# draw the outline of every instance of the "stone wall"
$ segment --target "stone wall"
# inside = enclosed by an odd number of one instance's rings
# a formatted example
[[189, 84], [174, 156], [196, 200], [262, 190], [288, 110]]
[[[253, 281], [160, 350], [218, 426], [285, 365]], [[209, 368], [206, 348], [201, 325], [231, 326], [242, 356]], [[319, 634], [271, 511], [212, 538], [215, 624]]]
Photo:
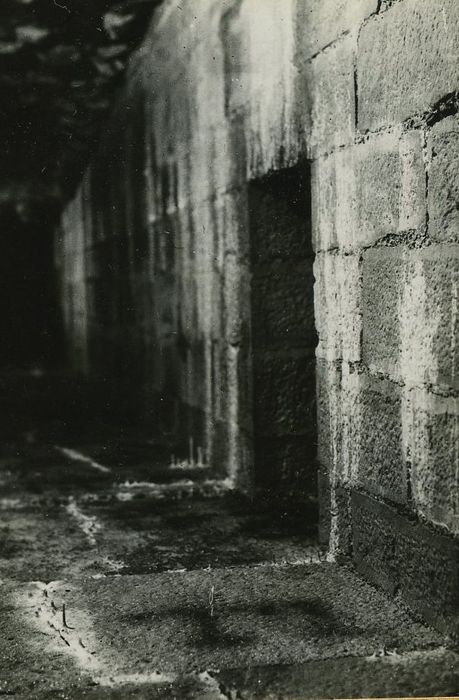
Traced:
[[[339, 36], [311, 60], [312, 124], [311, 133], [316, 291], [316, 320], [320, 340], [317, 354], [322, 498], [329, 500], [322, 524], [334, 554], [352, 556], [359, 569], [375, 583], [399, 594], [447, 630], [457, 628], [459, 549], [446, 534], [459, 535], [458, 437], [459, 433], [457, 295], [459, 276], [457, 208], [459, 183], [457, 93], [459, 73], [453, 47], [459, 28], [459, 9], [454, 2], [404, 1], [383, 4], [377, 12]], [[329, 113], [336, 124], [330, 130]]]
[[251, 321], [253, 420], [254, 484], [277, 494], [317, 494], [317, 476], [316, 453], [317, 438], [315, 388], [315, 351], [317, 340], [314, 317], [313, 264], [310, 206], [310, 181], [309, 170], [304, 163], [299, 166], [280, 170], [250, 183], [248, 199], [251, 271]]
[[[79, 344], [87, 348], [88, 368], [110, 369], [120, 378], [133, 374], [144, 393], [167, 405], [164, 431], [179, 428], [215, 464], [245, 487], [253, 476], [253, 433], [250, 295], [252, 268], [246, 184], [273, 171], [297, 166], [311, 173], [315, 322], [319, 338], [316, 356], [319, 482], [322, 510], [321, 531], [335, 557], [352, 557], [359, 570], [376, 583], [396, 592], [451, 632], [457, 627], [459, 504], [458, 471], [458, 364], [457, 341], [459, 140], [457, 39], [459, 27], [459, 5], [453, 0], [227, 0], [196, 0], [188, 4], [169, 0], [156, 13], [147, 39], [130, 67], [125, 93], [99, 154], [63, 220], [61, 253], [63, 279], [79, 292], [66, 296], [67, 318], [87, 320], [72, 326]], [[80, 246], [81, 207], [85, 212], [84, 246]], [[110, 318], [96, 300], [112, 309]], [[84, 298], [88, 313], [79, 315]]]

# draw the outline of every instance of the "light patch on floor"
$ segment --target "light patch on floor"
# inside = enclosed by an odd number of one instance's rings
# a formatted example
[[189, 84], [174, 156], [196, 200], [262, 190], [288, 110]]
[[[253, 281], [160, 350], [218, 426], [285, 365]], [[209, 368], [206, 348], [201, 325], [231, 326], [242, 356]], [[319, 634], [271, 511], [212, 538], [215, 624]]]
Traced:
[[[28, 613], [32, 607], [34, 616], [27, 615], [28, 620], [32, 619], [41, 634], [48, 638], [49, 652], [65, 654], [69, 656], [81, 672], [90, 677], [93, 683], [101, 687], [115, 688], [126, 685], [171, 685], [179, 680], [179, 673], [163, 673], [157, 670], [140, 673], [120, 673], [115, 670], [118, 664], [117, 654], [111, 651], [109, 661], [101, 659], [104, 654], [96, 641], [90, 615], [82, 610], [66, 606], [62, 594], [63, 589], [71, 595], [71, 590], [63, 588], [61, 581], [55, 581], [48, 584], [41, 582], [33, 582], [14, 597], [18, 608]], [[206, 672], [186, 674], [191, 679], [197, 679], [202, 684], [203, 698], [208, 697], [214, 700], [227, 700], [221, 693], [217, 681], [206, 671]]]
[[68, 448], [55, 445], [55, 449], [65, 456], [74, 461], [81, 462], [89, 465], [93, 468], [101, 472], [106, 473], [110, 473], [111, 469], [108, 467], [101, 464], [84, 454], [78, 451]]
[[103, 673], [103, 669], [100, 661], [97, 656], [96, 647], [90, 616], [72, 608], [66, 610], [64, 619], [63, 606], [66, 602], [59, 596], [54, 596], [54, 588], [61, 582], [55, 581], [48, 584], [40, 582], [31, 582], [31, 589], [15, 595], [17, 607], [28, 610], [32, 606], [34, 610], [33, 620], [41, 633], [50, 637], [49, 644], [53, 652], [64, 652], [68, 654], [79, 668], [93, 678]]
[[124, 562], [120, 560], [115, 560], [108, 556], [104, 556], [102, 560], [103, 563], [110, 573], [117, 573], [123, 570], [126, 566]]
[[238, 565], [238, 568], [243, 569], [275, 568], [304, 566], [304, 565], [324, 563], [328, 561], [328, 556], [326, 552], [320, 550], [316, 547], [306, 547], [304, 557], [293, 559], [284, 558], [277, 561], [262, 561], [256, 564], [244, 565]]
[[416, 661], [441, 659], [445, 654], [449, 653], [445, 646], [441, 646], [433, 649], [406, 651], [399, 653], [395, 650], [388, 650], [384, 648], [375, 652], [374, 654], [367, 656], [365, 660], [369, 662], [384, 662], [393, 665], [410, 665], [411, 663]]
[[[197, 677], [203, 686], [202, 692], [209, 691], [209, 700], [228, 700], [228, 696], [222, 693], [219, 684], [215, 678], [210, 675], [208, 671], [205, 671], [198, 674]], [[202, 700], [206, 697], [202, 693]]]
[[141, 494], [151, 498], [155, 498], [159, 500], [169, 497], [195, 496], [194, 495], [211, 497], [221, 495], [235, 489], [235, 483], [230, 477], [225, 479], [207, 479], [201, 482], [195, 482], [188, 479], [180, 480], [169, 483], [160, 483], [141, 481], [126, 481], [121, 485], [116, 495], [117, 500], [124, 502], [132, 500], [136, 494]]
[[[115, 672], [98, 657], [99, 650], [94, 635], [92, 621], [90, 615], [78, 609], [66, 608], [65, 617], [63, 611], [66, 602], [62, 599], [62, 587], [59, 581], [48, 583], [32, 582], [33, 589], [16, 596], [16, 602], [19, 608], [28, 609], [32, 606], [35, 613], [33, 618], [41, 633], [51, 638], [50, 643], [53, 652], [57, 651], [68, 654], [80, 670], [89, 675], [95, 684], [106, 687], [114, 687], [127, 684], [171, 684], [177, 679], [177, 674], [163, 674], [156, 671], [145, 673], [138, 673], [128, 674]], [[60, 586], [60, 590], [57, 594], [54, 588]]]
[[2, 498], [0, 501], [0, 510], [20, 510], [26, 507], [25, 503], [19, 499], [7, 498]]
[[177, 674], [165, 674], [155, 671], [154, 672], [126, 674], [113, 674], [101, 675], [94, 679], [100, 686], [107, 687], [116, 687], [121, 685], [134, 684], [148, 684], [161, 685], [172, 684], [177, 680], [178, 676]]
[[89, 544], [94, 547], [97, 543], [96, 538], [96, 534], [102, 529], [102, 525], [98, 519], [94, 516], [86, 516], [81, 510], [73, 497], [71, 497], [65, 508], [68, 514], [74, 518], [79, 528], [82, 530], [86, 537]]

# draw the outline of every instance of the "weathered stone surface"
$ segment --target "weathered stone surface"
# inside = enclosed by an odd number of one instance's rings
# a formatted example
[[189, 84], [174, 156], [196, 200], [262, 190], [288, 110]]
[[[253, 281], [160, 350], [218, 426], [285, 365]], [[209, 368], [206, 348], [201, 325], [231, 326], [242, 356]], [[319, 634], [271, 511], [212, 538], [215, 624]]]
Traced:
[[[196, 12], [189, 5], [180, 12], [165, 6], [129, 76], [126, 104], [101, 152], [110, 152], [119, 138], [122, 164], [117, 171], [110, 156], [91, 169], [100, 194], [94, 198], [89, 239], [100, 251], [86, 251], [88, 266], [97, 275], [90, 343], [101, 364], [111, 365], [113, 338], [119, 337], [122, 360], [140, 357], [137, 340], [150, 334], [148, 347], [162, 346], [154, 360], [156, 381], [170, 394], [170, 417], [183, 396], [199, 417], [188, 420], [190, 432], [197, 424], [221, 470], [248, 482], [253, 474], [253, 412], [262, 429], [254, 443], [265, 441], [270, 474], [291, 478], [306, 453], [294, 432], [314, 441], [306, 427], [313, 410], [313, 341], [299, 363], [295, 346], [311, 321], [311, 270], [298, 264], [309, 255], [308, 206], [295, 208], [290, 193], [270, 171], [295, 163], [308, 190], [308, 167], [299, 164], [307, 140], [313, 158], [312, 197], [315, 258], [315, 318], [320, 341], [316, 355], [318, 362], [319, 461], [325, 473], [332, 555], [349, 555], [352, 514], [348, 501], [352, 487], [361, 489], [454, 530], [457, 504], [449, 497], [455, 471], [447, 463], [456, 429], [452, 410], [410, 401], [413, 390], [451, 395], [458, 381], [456, 320], [457, 252], [451, 243], [457, 190], [446, 187], [454, 170], [446, 160], [455, 150], [450, 118], [440, 128], [438, 110], [426, 120], [399, 121], [441, 97], [444, 115], [456, 103], [444, 93], [452, 61], [443, 48], [451, 30], [439, 31], [444, 12], [423, 0], [378, 4], [378, 17], [365, 17], [375, 9], [372, 1], [358, 4], [335, 3], [336, 15], [310, 38], [311, 45], [328, 31], [341, 34], [318, 53], [299, 57], [294, 14], [300, 3], [287, 2], [248, 0], [224, 8], [214, 0], [203, 0]], [[124, 320], [115, 331], [106, 328], [110, 317], [102, 302], [115, 289], [114, 278], [123, 286]], [[145, 303], [144, 276], [153, 277], [152, 308]], [[115, 260], [123, 267], [105, 280], [103, 263]], [[76, 293], [81, 275], [72, 262], [68, 268]], [[378, 133], [355, 133], [356, 102], [362, 131], [377, 128]], [[444, 0], [446, 21], [457, 15], [451, 2]], [[317, 3], [313, 11], [326, 17], [331, 4]], [[250, 327], [261, 344], [251, 356]], [[70, 112], [72, 100], [62, 100], [63, 119]], [[429, 184], [430, 232], [426, 215], [426, 188]], [[178, 203], [183, 213], [178, 227], [173, 213]], [[447, 239], [434, 239], [438, 228], [449, 231]], [[78, 308], [78, 299], [69, 303], [69, 319]], [[161, 329], [160, 344], [151, 331], [157, 323]], [[359, 65], [355, 95], [355, 51]], [[256, 206], [250, 196], [260, 187]], [[256, 173], [264, 177], [246, 187]], [[143, 167], [149, 181], [144, 193]], [[152, 240], [145, 246], [145, 229]]]
[[316, 493], [315, 462], [316, 440], [314, 351], [316, 344], [313, 299], [313, 272], [312, 265], [306, 168], [283, 169], [276, 174], [251, 182], [249, 188], [249, 220], [251, 263], [251, 334], [254, 411], [254, 451], [257, 482], [275, 490], [277, 478], [279, 487], [292, 493]]
[[313, 239], [316, 252], [338, 247], [349, 250], [372, 243], [383, 237], [422, 227], [425, 222], [425, 172], [422, 156], [422, 134], [416, 131], [403, 134], [396, 131], [373, 136], [364, 143], [338, 151], [327, 157], [320, 158], [312, 164], [312, 187]]
[[316, 384], [317, 420], [319, 425], [317, 458], [322, 468], [328, 476], [329, 483], [340, 450], [341, 438], [341, 423], [336, 415], [341, 405], [340, 398], [342, 391], [342, 373], [340, 363], [327, 361], [318, 357], [316, 364]]
[[314, 299], [316, 326], [319, 337], [319, 343], [316, 355], [329, 360], [344, 359], [357, 362], [360, 358], [361, 326], [360, 301], [360, 287], [361, 283], [359, 255], [336, 255], [320, 254], [315, 257], [314, 268], [315, 283], [314, 290]]
[[362, 309], [362, 360], [370, 368], [394, 376], [399, 360], [400, 336], [399, 308], [398, 303], [400, 281], [403, 277], [404, 268], [403, 259], [403, 252], [398, 248], [383, 247], [366, 250], [363, 256]]
[[391, 595], [396, 593], [399, 579], [398, 562], [394, 556], [395, 542], [394, 524], [389, 516], [392, 512], [373, 498], [354, 492], [352, 496], [352, 524], [353, 546], [353, 560], [359, 573], [371, 582]]
[[391, 507], [365, 495], [353, 492], [352, 503], [354, 542], [354, 560], [359, 572], [375, 585], [400, 594], [403, 599], [441, 631], [454, 635], [459, 634], [459, 542], [447, 534], [441, 534], [416, 521], [411, 521]]
[[405, 393], [403, 404], [403, 437], [405, 453], [411, 464], [411, 482], [413, 502], [417, 512], [430, 521], [444, 526], [459, 536], [459, 478], [458, 471], [459, 399], [452, 397], [442, 397], [431, 393], [426, 390], [413, 389]]
[[315, 0], [307, 0], [298, 3], [297, 26], [299, 37], [299, 51], [304, 58], [309, 58], [334, 41], [345, 32], [357, 29], [363, 21], [377, 10], [378, 6], [377, 0], [360, 0], [356, 2], [352, 0], [323, 0], [319, 3]]
[[338, 558], [349, 556], [351, 549], [351, 515], [349, 505], [349, 489], [354, 480], [358, 468], [361, 413], [359, 400], [360, 392], [360, 376], [345, 363], [317, 360], [317, 411], [319, 430], [318, 440], [319, 488], [325, 487], [326, 503], [321, 502], [325, 517], [330, 518], [323, 525], [329, 533], [329, 544], [331, 553]]
[[415, 229], [421, 229], [426, 223], [426, 167], [423, 156], [423, 133], [417, 129], [402, 134], [399, 144], [400, 167], [401, 173], [401, 184], [398, 226], [398, 231], [409, 231]]
[[308, 149], [315, 157], [320, 154], [329, 153], [341, 146], [350, 144], [354, 140], [355, 124], [354, 54], [355, 50], [355, 39], [351, 36], [345, 36], [338, 42], [330, 47], [306, 64], [304, 77], [310, 108], [311, 132], [308, 139]]
[[[459, 245], [451, 246], [432, 246], [419, 254], [419, 258], [413, 253], [416, 272], [421, 264], [425, 283], [425, 312], [424, 329], [430, 329], [430, 348], [432, 360], [428, 358], [425, 371], [430, 382], [459, 390], [459, 353], [457, 349], [457, 343], [459, 335], [457, 312], [457, 300], [459, 284]], [[423, 341], [419, 335], [418, 343]]]
[[356, 481], [364, 489], [393, 502], [404, 503], [407, 497], [407, 476], [402, 443], [401, 406], [401, 392], [399, 386], [386, 380], [380, 380], [369, 376], [363, 381], [359, 399], [359, 413], [360, 417], [357, 436], [359, 455], [357, 466]]
[[305, 85], [297, 70], [295, 56], [296, 49], [295, 16], [297, 3], [293, 0], [264, 0], [263, 4], [257, 0], [244, 0], [241, 4], [239, 23], [242, 29], [241, 42], [241, 53], [242, 73], [237, 68], [234, 74], [227, 76], [228, 84], [233, 83], [232, 92], [244, 91], [247, 116], [246, 130], [247, 170], [248, 179], [265, 174], [273, 170], [297, 164], [300, 157], [306, 155], [305, 120], [307, 116]]
[[432, 238], [440, 242], [453, 241], [459, 241], [459, 118], [454, 116], [446, 118], [434, 125], [429, 135], [430, 159], [428, 191], [429, 228], [429, 233]]
[[456, 301], [459, 269], [457, 245], [446, 245], [410, 250], [384, 247], [367, 250], [363, 257], [363, 279], [362, 302], [363, 326], [363, 360], [372, 370], [384, 372], [395, 379], [401, 379], [411, 385], [419, 386], [427, 383], [454, 388], [458, 388], [458, 371]]
[[[427, 648], [440, 636], [412, 620], [408, 613], [363, 582], [359, 582], [351, 572], [329, 564], [313, 566], [283, 567], [242, 567], [158, 574], [154, 577], [110, 577], [71, 584], [67, 582], [51, 584], [49, 596], [57, 602], [68, 592], [75, 610], [87, 610], [95, 619], [94, 641], [101, 663], [110, 664], [111, 659], [119, 659], [117, 672], [141, 672], [157, 667], [166, 672], [211, 668], [229, 669], [239, 666], [247, 667], [263, 660], [265, 664], [302, 662], [336, 654], [337, 648], [351, 655], [370, 655], [381, 642], [401, 652], [414, 647]], [[215, 593], [214, 616], [209, 615], [209, 592], [213, 584]], [[119, 653], [127, 647], [130, 652], [126, 655]], [[154, 635], [149, 631], [154, 619]], [[305, 627], [312, 632], [305, 637]], [[86, 625], [80, 634], [89, 632]], [[274, 632], [273, 636], [267, 634], [268, 628]]]
[[[326, 662], [311, 663], [284, 667], [279, 678], [279, 669], [256, 666], [246, 670], [221, 671], [217, 675], [220, 686], [226, 693], [239, 691], [246, 700], [257, 700], [261, 698], [282, 697], [289, 700], [300, 697], [305, 698], [305, 692], [316, 698], [385, 697], [407, 696], [418, 697], [430, 695], [428, 688], [433, 687], [433, 693], [447, 697], [455, 694], [459, 679], [459, 671], [455, 670], [457, 659], [457, 653], [445, 649], [441, 651], [435, 650], [424, 654], [395, 657], [388, 652], [386, 656], [383, 651], [372, 660], [347, 656], [331, 659]], [[429, 679], [435, 679], [430, 687]], [[339, 681], [330, 680], [331, 676]]]
[[440, 3], [433, 3], [429, 0], [407, 0], [396, 4], [381, 15], [370, 19], [364, 26], [359, 35], [357, 68], [358, 102], [358, 127], [360, 131], [374, 130], [382, 126], [397, 123], [413, 115], [426, 112], [445, 95], [459, 89], [459, 71], [455, 47], [459, 28], [459, 7], [454, 0], [444, 0]]
[[330, 540], [331, 518], [331, 492], [330, 477], [327, 469], [320, 466], [317, 474], [318, 482], [319, 519], [318, 533], [319, 543], [323, 545], [328, 546]]

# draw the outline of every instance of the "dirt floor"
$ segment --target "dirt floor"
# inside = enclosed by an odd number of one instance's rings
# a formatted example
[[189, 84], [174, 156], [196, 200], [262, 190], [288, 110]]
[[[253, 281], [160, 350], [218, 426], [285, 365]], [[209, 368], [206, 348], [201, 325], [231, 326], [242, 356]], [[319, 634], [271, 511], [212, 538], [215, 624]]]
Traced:
[[172, 698], [183, 699], [363, 697], [422, 695], [453, 695], [459, 692], [459, 656], [446, 639], [411, 616], [405, 608], [358, 579], [351, 570], [335, 565], [317, 544], [315, 528], [298, 508], [290, 513], [280, 504], [252, 502], [237, 495], [227, 480], [220, 480], [201, 464], [178, 463], [161, 448], [146, 441], [121, 441], [117, 444], [41, 444], [26, 436], [25, 440], [4, 445], [0, 458], [0, 576], [3, 594], [0, 603], [0, 696], [23, 698]]

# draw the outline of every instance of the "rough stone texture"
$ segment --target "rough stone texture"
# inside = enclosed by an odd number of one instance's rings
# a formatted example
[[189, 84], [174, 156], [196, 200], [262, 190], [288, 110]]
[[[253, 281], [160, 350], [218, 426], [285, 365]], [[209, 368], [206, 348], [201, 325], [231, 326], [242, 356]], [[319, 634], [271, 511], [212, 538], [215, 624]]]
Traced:
[[[299, 157], [306, 155], [306, 125], [309, 106], [305, 101], [306, 86], [296, 66], [296, 26], [295, 22], [297, 3], [293, 0], [267, 0], [261, 4], [258, 0], [244, 0], [241, 4], [238, 18], [233, 18], [235, 31], [240, 30], [240, 55], [236, 57], [236, 72], [226, 76], [229, 93], [243, 93], [244, 110], [246, 114], [245, 135], [247, 158], [247, 178], [252, 179], [275, 169], [297, 164]], [[230, 59], [234, 67], [235, 58]], [[227, 55], [234, 55], [228, 51]]]
[[[66, 317], [85, 347], [84, 323], [77, 326], [84, 293], [88, 310], [87, 341], [89, 367], [124, 379], [124, 388], [136, 387], [147, 405], [149, 393], [168, 408], [160, 421], [152, 408], [148, 415], [165, 431], [179, 430], [185, 445], [192, 441], [220, 472], [247, 486], [253, 481], [254, 404], [269, 450], [264, 467], [270, 479], [290, 473], [285, 466], [313, 454], [284, 432], [307, 425], [311, 414], [312, 362], [295, 358], [292, 347], [312, 331], [310, 230], [295, 235], [303, 213], [295, 208], [272, 171], [301, 173], [301, 194], [311, 191], [315, 329], [317, 333], [317, 451], [324, 502], [323, 526], [333, 557], [351, 556], [353, 535], [359, 543], [372, 523], [371, 504], [387, 501], [413, 519], [417, 551], [430, 550], [430, 534], [440, 524], [448, 534], [457, 534], [457, 428], [457, 311], [456, 188], [457, 66], [455, 47], [459, 15], [454, 1], [402, 0], [392, 3], [296, 3], [292, 0], [246, 0], [224, 3], [206, 0], [178, 9], [171, 0], [162, 6], [128, 75], [128, 84], [100, 150], [66, 218], [61, 270], [75, 297], [67, 298]], [[406, 566], [400, 594], [419, 608], [415, 570]], [[361, 512], [350, 506], [353, 491], [366, 491], [370, 506]], [[397, 591], [396, 571], [388, 565], [381, 575], [387, 590]], [[452, 567], [445, 565], [443, 584], [448, 592], [456, 581]], [[251, 212], [250, 188], [258, 189], [258, 215]], [[360, 569], [377, 576], [377, 557]], [[81, 237], [81, 211], [84, 215], [84, 252], [74, 243]], [[448, 593], [437, 601], [448, 620]], [[271, 191], [264, 190], [268, 173], [274, 179]], [[381, 549], [389, 537], [381, 524]], [[270, 205], [277, 195], [279, 207], [274, 215]], [[261, 346], [252, 353], [253, 340], [258, 336]], [[404, 532], [403, 518], [394, 522]]]
[[456, 306], [458, 267], [457, 246], [431, 246], [422, 250], [410, 250], [384, 247], [367, 250], [363, 257], [362, 321], [363, 325], [363, 361], [373, 370], [383, 372], [395, 379], [400, 379], [411, 385], [431, 384], [457, 390], [458, 362], [456, 347], [458, 331]]
[[[413, 324], [416, 335], [410, 339], [410, 346], [415, 348], [420, 346], [425, 336], [429, 343], [425, 373], [431, 383], [450, 388], [459, 389], [459, 354], [457, 350], [458, 331], [457, 304], [457, 293], [459, 282], [459, 245], [452, 246], [432, 247], [413, 255], [413, 270], [412, 275], [417, 286], [419, 268], [424, 279], [424, 297], [425, 319], [419, 319], [417, 324]], [[427, 335], [425, 328], [431, 329]], [[419, 290], [421, 298], [423, 290]]]
[[[334, 41], [343, 33], [354, 30], [368, 17], [378, 9], [378, 0], [362, 0], [358, 2], [351, 0], [324, 0], [318, 4], [315, 0], [306, 0], [298, 4], [298, 11], [297, 20], [300, 37], [299, 46], [303, 56], [309, 58], [316, 54]], [[307, 26], [307, 32], [302, 28]]]
[[317, 355], [328, 360], [345, 359], [352, 362], [360, 360], [361, 350], [361, 316], [359, 304], [361, 277], [359, 256], [337, 254], [333, 255], [326, 255], [320, 254], [315, 257], [314, 268], [315, 283], [314, 290], [314, 297], [316, 324], [319, 340]]
[[53, 697], [112, 698], [172, 698], [216, 700], [237, 695], [256, 698], [331, 697], [388, 692], [396, 696], [415, 688], [425, 695], [435, 691], [453, 692], [459, 671], [458, 658], [444, 637], [413, 618], [406, 608], [357, 578], [354, 572], [326, 562], [326, 551], [317, 545], [315, 518], [306, 519], [303, 507], [286, 514], [284, 504], [244, 499], [206, 467], [170, 459], [170, 444], [154, 444], [135, 432], [122, 439], [72, 444], [73, 452], [65, 453], [40, 441], [3, 443], [0, 454], [0, 570], [2, 597], [0, 604], [0, 693], [25, 699], [44, 700]]
[[360, 391], [360, 416], [358, 436], [359, 454], [356, 481], [365, 489], [384, 499], [405, 504], [407, 492], [407, 479], [402, 444], [401, 405], [400, 386], [387, 381], [370, 378], [363, 382]]
[[331, 517], [331, 493], [330, 478], [328, 468], [321, 465], [318, 471], [318, 497], [320, 505], [318, 534], [319, 542], [323, 545], [328, 546], [330, 539]]
[[75, 453], [102, 466], [105, 472], [46, 445], [19, 445], [3, 448], [0, 459], [2, 494], [0, 501], [0, 578], [21, 581], [36, 580], [41, 581], [115, 574], [149, 574], [167, 570], [277, 563], [324, 556], [316, 543], [316, 528], [313, 515], [306, 521], [302, 511], [292, 511], [287, 519], [281, 506], [259, 502], [257, 506], [237, 494], [227, 491], [215, 472], [176, 455], [173, 462], [172, 454], [176, 447], [152, 445], [145, 440], [115, 440], [107, 438], [105, 443], [71, 444]]
[[337, 151], [330, 156], [317, 158], [312, 165], [313, 217], [313, 238], [315, 251], [320, 251], [339, 247], [345, 250], [351, 250], [374, 243], [379, 239], [422, 227], [425, 223], [425, 169], [422, 157], [422, 133], [415, 131], [403, 135], [396, 131], [372, 136], [364, 143]]
[[457, 478], [459, 419], [459, 401], [451, 396], [447, 398], [431, 394], [424, 390], [413, 389], [405, 394], [404, 407], [406, 418], [404, 429], [405, 452], [412, 465], [413, 500], [417, 510], [427, 519], [447, 527], [452, 533], [459, 534], [459, 492]]
[[[400, 653], [415, 648], [421, 650], [440, 643], [441, 637], [410, 618], [408, 613], [347, 571], [332, 565], [322, 564], [305, 566], [220, 569], [158, 574], [154, 577], [137, 576], [50, 584], [47, 594], [58, 608], [63, 599], [72, 618], [80, 621], [80, 632], [88, 649], [94, 651], [99, 666], [120, 675], [134, 672], [143, 673], [155, 669], [165, 674], [191, 672], [197, 668], [227, 669], [264, 664], [288, 664], [342, 656], [369, 656], [383, 646]], [[209, 595], [212, 585], [214, 589], [214, 615], [210, 614]], [[25, 601], [25, 608], [34, 611], [34, 601]], [[92, 619], [92, 631], [84, 619]], [[307, 638], [304, 634], [305, 626], [311, 631]], [[371, 617], [374, 624], [366, 625]]]
[[314, 402], [314, 368], [313, 357], [302, 352], [298, 353], [290, 352], [288, 357], [275, 353], [271, 355], [269, 351], [262, 351], [262, 357], [255, 351], [254, 362], [254, 375], [255, 395], [254, 418], [261, 435], [266, 437], [276, 435], [300, 435], [311, 431], [311, 425], [314, 414], [313, 406]]
[[[109, 577], [97, 580], [53, 582], [49, 584], [6, 585], [0, 613], [8, 643], [2, 638], [2, 657], [8, 661], [1, 682], [4, 693], [41, 700], [54, 694], [93, 698], [175, 698], [213, 700], [238, 694], [248, 698], [331, 697], [390, 694], [396, 696], [417, 691], [424, 696], [435, 692], [454, 693], [458, 675], [458, 656], [451, 650], [445, 649], [441, 636], [412, 619], [402, 607], [388, 601], [385, 596], [360, 581], [349, 571], [340, 571], [336, 566], [324, 564], [307, 566], [221, 569], [187, 572], [171, 572], [154, 576]], [[75, 624], [74, 630], [61, 626], [61, 602], [66, 601], [67, 619]], [[214, 590], [213, 615], [210, 611], [209, 590]]]
[[315, 474], [316, 421], [315, 412], [315, 371], [314, 354], [317, 338], [314, 322], [312, 253], [310, 235], [310, 213], [307, 171], [298, 168], [283, 170], [266, 178], [252, 182], [249, 187], [249, 219], [252, 267], [251, 292], [253, 399], [253, 419], [255, 479], [258, 484], [269, 483], [275, 492], [279, 492], [279, 485], [299, 497], [300, 491], [314, 496], [317, 488]]
[[400, 341], [399, 312], [398, 298], [400, 281], [403, 277], [403, 252], [398, 248], [389, 248], [383, 247], [366, 250], [363, 257], [362, 316], [363, 333], [362, 338], [362, 358], [364, 363], [372, 369], [392, 375], [398, 365]]
[[357, 372], [345, 363], [338, 362], [326, 362], [318, 357], [317, 366], [317, 410], [319, 430], [318, 440], [319, 484], [325, 480], [320, 474], [322, 470], [327, 473], [326, 488], [327, 500], [321, 503], [321, 519], [325, 518], [324, 524], [330, 531], [330, 549], [333, 555], [338, 558], [349, 556], [351, 549], [351, 525], [349, 505], [349, 486], [353, 482], [358, 467], [359, 449], [359, 440], [361, 415], [359, 402], [361, 381]]
[[363, 27], [359, 35], [357, 73], [357, 81], [359, 94], [358, 107], [358, 127], [360, 131], [374, 130], [382, 126], [397, 123], [413, 115], [426, 113], [444, 96], [457, 90], [459, 86], [459, 73], [455, 48], [457, 34], [459, 30], [459, 9], [455, 0], [443, 0], [435, 4], [429, 0], [407, 0], [397, 3], [381, 15], [370, 19]]
[[453, 241], [457, 242], [459, 235], [459, 140], [459, 121], [457, 116], [453, 117], [448, 117], [433, 126], [429, 136], [430, 157], [431, 159], [429, 173], [429, 232], [431, 237], [440, 242]]
[[301, 262], [275, 262], [257, 265], [257, 270], [252, 280], [252, 303], [257, 312], [253, 314], [252, 326], [254, 334], [260, 342], [268, 342], [272, 346], [280, 346], [285, 345], [286, 341], [293, 346], [299, 346], [313, 339], [314, 329], [313, 304], [311, 289], [313, 285], [312, 260]]
[[318, 361], [318, 422], [320, 426], [318, 457], [320, 463], [328, 472], [332, 487], [361, 485], [376, 496], [400, 503], [405, 503], [407, 492], [407, 479], [401, 417], [402, 400], [400, 386], [350, 369], [344, 364], [340, 369], [335, 364]]
[[354, 542], [354, 560], [358, 570], [376, 585], [384, 588], [390, 592], [398, 592], [411, 606], [445, 632], [457, 637], [459, 633], [458, 601], [459, 583], [459, 550], [457, 541], [446, 534], [436, 533], [420, 523], [410, 520], [390, 507], [362, 494], [354, 493], [352, 499]]
[[[301, 665], [293, 665], [282, 669], [282, 681], [277, 676], [280, 669], [256, 667], [244, 672], [235, 671], [218, 673], [217, 677], [225, 692], [235, 691], [239, 688], [244, 688], [243, 697], [249, 700], [263, 700], [267, 698], [294, 700], [304, 696], [306, 686], [315, 698], [397, 697], [398, 694], [409, 697], [421, 697], [425, 695], [429, 677], [436, 679], [433, 691], [437, 696], [441, 695], [448, 696], [456, 691], [458, 681], [455, 669], [456, 655], [452, 651], [429, 654], [396, 658], [389, 654], [378, 657], [381, 663], [375, 663], [368, 659], [363, 662], [355, 657], [331, 660], [327, 663], [312, 663]], [[330, 672], [333, 667], [333, 672], [340, 680], [336, 682], [330, 680]], [[442, 671], [442, 663], [440, 659], [444, 654], [446, 671]]]
[[355, 39], [351, 36], [345, 36], [338, 42], [319, 54], [306, 65], [304, 79], [307, 85], [314, 85], [314, 90], [310, 92], [309, 103], [311, 126], [308, 141], [308, 152], [315, 156], [325, 153], [329, 153], [339, 146], [346, 145], [353, 141], [355, 128], [355, 100], [354, 81]]

